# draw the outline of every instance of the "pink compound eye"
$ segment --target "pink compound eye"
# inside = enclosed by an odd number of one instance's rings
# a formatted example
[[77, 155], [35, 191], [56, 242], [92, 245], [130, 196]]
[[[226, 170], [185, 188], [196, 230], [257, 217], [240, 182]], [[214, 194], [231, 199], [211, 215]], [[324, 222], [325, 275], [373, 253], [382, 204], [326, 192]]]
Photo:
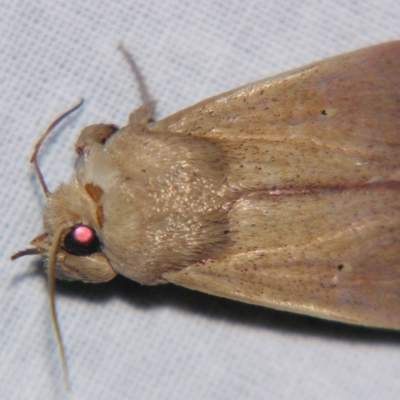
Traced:
[[90, 227], [83, 225], [80, 226], [77, 226], [73, 231], [73, 235], [75, 240], [80, 243], [87, 243], [91, 241], [94, 235], [93, 231]]
[[69, 253], [73, 255], [81, 256], [85, 256], [101, 251], [101, 244], [94, 229], [86, 225], [81, 224], [74, 226], [66, 236], [64, 240], [64, 244], [65, 250]]

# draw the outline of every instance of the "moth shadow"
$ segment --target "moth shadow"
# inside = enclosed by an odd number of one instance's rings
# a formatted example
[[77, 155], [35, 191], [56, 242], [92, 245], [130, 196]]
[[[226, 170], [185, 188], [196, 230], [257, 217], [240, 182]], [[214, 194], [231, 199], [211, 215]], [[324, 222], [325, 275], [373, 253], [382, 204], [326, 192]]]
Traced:
[[295, 333], [355, 342], [400, 344], [400, 332], [380, 329], [362, 327], [324, 320], [297, 314], [275, 310], [259, 306], [247, 304], [210, 295], [176, 286], [171, 284], [154, 286], [144, 286], [120, 276], [109, 282], [100, 284], [90, 284], [79, 282], [57, 281], [57, 293], [66, 296], [79, 296], [83, 301], [106, 302], [117, 296], [133, 306], [141, 308], [162, 307], [168, 306], [220, 320], [224, 320], [245, 325], [252, 325], [264, 329], [272, 329], [276, 331]]

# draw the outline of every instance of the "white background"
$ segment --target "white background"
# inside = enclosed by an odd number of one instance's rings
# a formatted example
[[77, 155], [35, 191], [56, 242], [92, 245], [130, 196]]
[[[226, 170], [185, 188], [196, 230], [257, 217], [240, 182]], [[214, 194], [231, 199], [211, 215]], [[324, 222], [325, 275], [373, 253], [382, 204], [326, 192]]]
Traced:
[[[116, 46], [121, 39], [134, 53], [157, 105], [157, 114], [160, 118], [213, 94], [332, 55], [400, 37], [400, 2], [396, 0], [324, 1], [233, 1], [123, 0], [117, 1], [37, 0], [4, 2], [0, 6], [0, 112], [1, 124], [0, 179], [1, 229], [0, 308], [0, 396], [5, 399], [61, 399], [70, 397], [65, 392], [59, 356], [49, 315], [45, 278], [35, 257], [24, 257], [12, 264], [8, 258], [14, 251], [27, 247], [29, 240], [41, 232], [41, 217], [45, 201], [28, 160], [37, 138], [52, 119], [82, 96], [86, 101], [83, 108], [63, 124], [43, 147], [40, 162], [51, 190], [71, 175], [74, 165], [73, 143], [83, 127], [98, 122], [126, 123], [129, 112], [140, 104], [136, 83]], [[58, 283], [58, 311], [65, 343], [74, 399], [395, 399], [400, 392], [400, 334], [343, 325], [241, 304], [170, 286], [150, 288], [119, 278], [107, 284]]]

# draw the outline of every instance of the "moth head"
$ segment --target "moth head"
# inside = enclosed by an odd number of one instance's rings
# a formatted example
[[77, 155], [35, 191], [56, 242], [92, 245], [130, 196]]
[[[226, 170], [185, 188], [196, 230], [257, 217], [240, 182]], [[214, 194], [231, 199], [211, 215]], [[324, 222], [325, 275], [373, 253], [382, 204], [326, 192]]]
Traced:
[[45, 268], [56, 278], [68, 280], [78, 280], [95, 283], [109, 281], [117, 275], [102, 250], [102, 244], [100, 239], [101, 225], [101, 208], [97, 203], [101, 197], [101, 189], [91, 185], [82, 186], [76, 181], [60, 185], [54, 193], [50, 193], [37, 162], [37, 155], [41, 145], [48, 134], [54, 126], [83, 103], [81, 102], [76, 106], [63, 114], [50, 125], [37, 144], [31, 159], [44, 192], [47, 198], [47, 205], [44, 215], [44, 232], [33, 239], [30, 243], [35, 247], [17, 252], [12, 256], [12, 260], [27, 255], [41, 255], [45, 262]]
[[52, 249], [55, 248], [54, 273], [56, 278], [66, 280], [78, 280], [86, 282], [95, 283], [105, 282], [110, 280], [116, 276], [116, 272], [112, 269], [108, 260], [102, 251], [102, 244], [95, 229], [88, 225], [78, 223], [68, 228], [60, 229], [59, 234], [46, 232], [39, 235], [33, 239], [30, 243], [35, 248], [20, 251], [13, 256], [14, 259], [24, 255], [39, 254], [45, 261], [45, 268], [48, 269], [49, 263], [49, 255]]

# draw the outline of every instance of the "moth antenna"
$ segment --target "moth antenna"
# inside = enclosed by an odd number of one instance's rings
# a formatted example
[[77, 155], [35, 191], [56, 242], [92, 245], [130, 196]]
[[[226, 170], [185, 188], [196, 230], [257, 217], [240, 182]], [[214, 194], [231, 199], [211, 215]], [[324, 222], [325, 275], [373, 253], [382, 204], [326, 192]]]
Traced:
[[[61, 358], [65, 384], [67, 392], [71, 392], [70, 386], [68, 369], [63, 342], [58, 320], [56, 311], [55, 298], [55, 268], [57, 251], [62, 234], [63, 234], [64, 228], [59, 228], [55, 235], [55, 239], [53, 244], [49, 252], [48, 261], [48, 284], [49, 298], [51, 317]], [[73, 109], [68, 112], [68, 113], [73, 111]], [[77, 107], [75, 105], [74, 109]]]
[[50, 193], [46, 184], [42, 173], [39, 167], [38, 162], [38, 153], [42, 144], [52, 130], [64, 119], [69, 115], [76, 110], [82, 105], [84, 100], [80, 99], [78, 103], [63, 113], [52, 122], [35, 145], [34, 151], [31, 157], [30, 161], [34, 166], [36, 174], [40, 182], [44, 194], [48, 197]]
[[131, 68], [139, 85], [140, 92], [144, 105], [150, 108], [151, 112], [151, 121], [154, 121], [154, 101], [151, 97], [146, 84], [143, 76], [131, 52], [121, 43], [119, 43], [116, 49], [120, 50], [126, 60]]

